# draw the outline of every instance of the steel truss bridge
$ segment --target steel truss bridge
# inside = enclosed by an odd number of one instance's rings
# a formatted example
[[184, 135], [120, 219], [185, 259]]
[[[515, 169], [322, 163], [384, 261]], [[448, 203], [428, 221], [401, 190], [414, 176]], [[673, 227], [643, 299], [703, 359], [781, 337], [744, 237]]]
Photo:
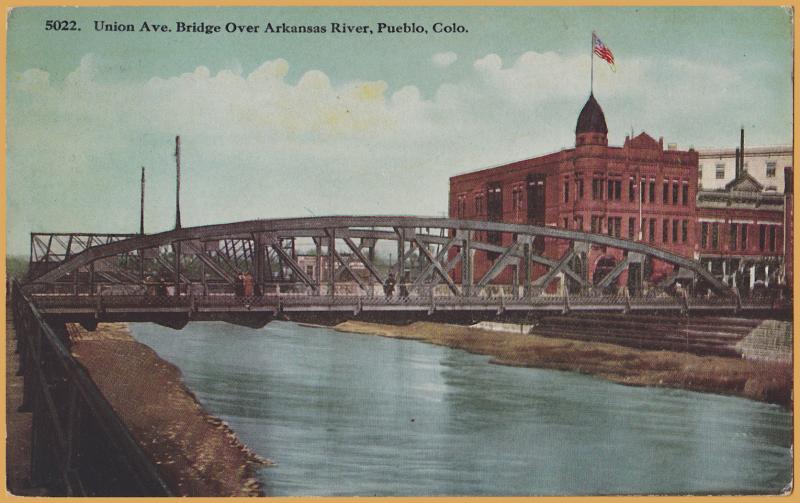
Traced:
[[[485, 320], [525, 321], [541, 313], [580, 311], [611, 312], [661, 311], [722, 313], [771, 311], [790, 308], [773, 297], [742, 297], [697, 262], [640, 242], [558, 228], [493, 222], [404, 216], [344, 216], [261, 220], [183, 228], [155, 234], [32, 234], [30, 271], [23, 289], [44, 317], [60, 322], [78, 322], [91, 329], [102, 321], [151, 321], [179, 329], [190, 321], [218, 320], [259, 328], [274, 318], [328, 324], [350, 319], [391, 322], [423, 320], [469, 323]], [[622, 273], [636, 266], [640, 273], [651, 260], [674, 265], [673, 272], [659, 283], [621, 292], [613, 288]], [[589, 278], [585, 260], [592, 247], [621, 250], [623, 258], [601, 277]], [[390, 273], [399, 280], [409, 273], [408, 297], [385, 298], [381, 287]], [[236, 275], [244, 270], [253, 273], [256, 295], [236, 295]], [[473, 253], [488, 253], [495, 261], [480, 278], [472, 274]], [[493, 283], [502, 272], [511, 269], [511, 284], [500, 286]], [[547, 293], [548, 286], [559, 277], [563, 282], [558, 294]], [[539, 250], [565, 249], [560, 257], [545, 257]], [[671, 288], [677, 281], [688, 287], [677, 294]], [[156, 282], [168, 278], [168, 293], [163, 291]], [[388, 262], [375, 257], [386, 256], [389, 250], [395, 258]], [[534, 267], [544, 274], [533, 277]], [[306, 250], [302, 260], [297, 250]]]
[[[82, 366], [71, 356], [66, 322], [77, 322], [92, 330], [101, 321], [149, 321], [178, 329], [195, 320], [219, 320], [257, 328], [274, 319], [329, 323], [353, 319], [400, 323], [423, 319], [467, 324], [484, 320], [530, 321], [540, 313], [595, 312], [642, 312], [775, 313], [775, 308], [790, 310], [779, 298], [741, 297], [696, 262], [647, 245], [607, 236], [546, 227], [438, 218], [382, 217], [330, 217], [250, 221], [179, 229], [150, 235], [68, 233], [31, 235], [31, 265], [25, 282], [12, 284], [12, 311], [24, 388], [22, 410], [33, 411], [31, 482], [55, 495], [171, 495], [170, 488]], [[621, 295], [613, 288], [622, 272], [644, 268], [652, 260], [674, 265], [674, 272], [657, 285], [633, 285], [634, 295]], [[585, 260], [594, 246], [623, 258], [600, 276], [589, 279]], [[385, 299], [381, 288], [390, 273], [401, 279], [408, 273], [408, 297]], [[236, 275], [243, 270], [252, 273], [258, 295], [243, 296], [237, 289]], [[488, 270], [477, 278], [472, 270], [474, 253], [488, 253], [494, 260]], [[668, 291], [676, 281], [688, 286], [680, 296]], [[556, 278], [560, 279], [560, 293], [547, 293]], [[540, 250], [560, 250], [560, 257], [546, 257]], [[496, 280], [510, 277], [510, 285], [496, 285]], [[391, 249], [395, 260], [379, 260]]]

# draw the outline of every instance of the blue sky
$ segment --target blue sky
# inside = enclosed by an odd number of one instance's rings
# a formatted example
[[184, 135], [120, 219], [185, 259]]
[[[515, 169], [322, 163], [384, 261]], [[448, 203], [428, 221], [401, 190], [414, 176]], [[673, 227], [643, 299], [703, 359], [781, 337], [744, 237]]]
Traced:
[[[131, 232], [138, 230], [139, 167], [148, 167], [146, 227], [149, 232], [168, 229], [174, 221], [174, 135], [182, 135], [183, 184], [182, 217], [184, 225], [315, 214], [440, 214], [446, 211], [448, 178], [454, 174], [572, 146], [577, 114], [588, 96], [591, 30], [595, 30], [616, 55], [617, 72], [595, 59], [595, 95], [605, 111], [611, 144], [620, 144], [633, 128], [678, 144], [680, 148], [733, 146], [743, 125], [750, 145], [787, 144], [792, 139], [791, 18], [782, 8], [261, 8], [17, 8], [8, 17], [8, 253], [27, 254], [28, 232], [61, 230]], [[95, 20], [124, 23], [208, 23], [329, 25], [334, 22], [363, 25], [414, 23], [430, 29], [435, 22], [464, 25], [467, 34], [247, 34], [113, 33], [93, 31]], [[81, 32], [53, 32], [42, 29], [47, 19], [74, 19]]]

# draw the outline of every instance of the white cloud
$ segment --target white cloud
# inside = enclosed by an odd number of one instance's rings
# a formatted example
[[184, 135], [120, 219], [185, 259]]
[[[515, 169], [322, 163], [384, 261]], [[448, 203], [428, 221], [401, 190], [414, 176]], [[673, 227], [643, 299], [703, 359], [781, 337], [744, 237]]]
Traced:
[[458, 55], [451, 51], [447, 52], [437, 53], [432, 56], [431, 61], [436, 65], [440, 67], [447, 67], [454, 63], [458, 59]]
[[[172, 139], [177, 133], [183, 137], [187, 188], [186, 215], [196, 223], [303, 214], [302, 205], [318, 213], [438, 213], [446, 209], [448, 177], [457, 173], [556, 150], [572, 145], [574, 123], [588, 93], [589, 56], [565, 56], [554, 53], [526, 52], [508, 64], [496, 53], [474, 60], [473, 71], [461, 80], [445, 82], [427, 97], [414, 84], [395, 89], [385, 80], [333, 79], [322, 71], [307, 68], [295, 82], [288, 80], [290, 64], [284, 58], [266, 61], [246, 75], [236, 63], [215, 73], [203, 65], [187, 73], [139, 82], [123, 80], [90, 54], [61, 82], [55, 82], [45, 70], [33, 68], [12, 76], [9, 91], [9, 198], [11, 244], [23, 249], [30, 227], [51, 228], [65, 217], [112, 230], [121, 228], [106, 208], [114, 207], [124, 221], [136, 222], [135, 207], [118, 209], [115, 200], [136, 201], [135, 175], [127, 172], [143, 164], [153, 169], [152, 212], [160, 220], [147, 226], [169, 226], [171, 193]], [[595, 94], [606, 112], [612, 144], [620, 144], [631, 125], [680, 144], [724, 145], [720, 124], [741, 124], [743, 115], [768, 123], [774, 132], [774, 115], [789, 104], [773, 103], [748, 73], [705, 62], [677, 60], [662, 61], [630, 59], [618, 62], [617, 74], [595, 61]], [[55, 201], [52, 207], [27, 203], [34, 192], [42, 200]], [[86, 190], [93, 190], [94, 203], [86, 204]], [[764, 69], [749, 69], [761, 76], [770, 74]]]

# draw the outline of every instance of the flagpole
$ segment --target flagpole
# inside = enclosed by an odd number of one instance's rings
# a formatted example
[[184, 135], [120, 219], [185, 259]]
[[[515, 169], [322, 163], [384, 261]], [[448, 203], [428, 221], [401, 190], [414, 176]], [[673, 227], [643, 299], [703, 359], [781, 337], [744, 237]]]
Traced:
[[595, 33], [593, 30], [592, 35], [592, 39], [590, 53], [591, 64], [590, 77], [590, 95], [594, 94], [593, 93], [593, 67], [594, 45]]

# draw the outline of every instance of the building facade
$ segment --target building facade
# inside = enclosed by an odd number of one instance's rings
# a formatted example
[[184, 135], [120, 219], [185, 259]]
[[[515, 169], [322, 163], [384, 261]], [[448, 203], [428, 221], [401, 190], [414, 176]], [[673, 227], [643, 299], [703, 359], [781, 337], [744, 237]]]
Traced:
[[[549, 226], [611, 235], [615, 237], [642, 242], [706, 263], [712, 272], [732, 284], [746, 283], [749, 288], [785, 278], [782, 258], [791, 248], [791, 228], [786, 236], [783, 187], [784, 171], [791, 172], [791, 149], [749, 149], [743, 160], [732, 150], [709, 150], [702, 154], [692, 149], [681, 151], [671, 145], [665, 149], [663, 139], [656, 140], [646, 133], [626, 138], [623, 146], [609, 146], [604, 111], [591, 94], [579, 114], [575, 131], [575, 146], [545, 155], [450, 177], [449, 214], [451, 218]], [[622, 251], [592, 246], [571, 267], [595, 283], [622, 259]], [[658, 282], [673, 272], [673, 266], [654, 260], [631, 266], [612, 287], [641, 288]], [[541, 239], [534, 247], [538, 254], [558, 261], [569, 245], [566, 241]], [[476, 279], [488, 271], [497, 257], [494, 253], [475, 251], [472, 266]], [[513, 235], [480, 233], [472, 238], [496, 244], [509, 245]], [[513, 273], [507, 269], [494, 283], [510, 284]], [[723, 163], [721, 180], [705, 166]], [[543, 266], [533, 266], [533, 278], [545, 273]], [[699, 182], [710, 174], [715, 176], [699, 191]], [[456, 271], [454, 280], [462, 280]]]
[[[546, 155], [451, 177], [449, 213], [452, 218], [487, 220], [558, 227], [606, 234], [621, 238], [645, 242], [684, 256], [692, 256], [695, 242], [698, 154], [695, 150], [684, 151], [665, 149], [663, 139], [656, 140], [646, 133], [626, 138], [623, 146], [609, 146], [604, 112], [594, 97], [590, 96], [579, 115], [575, 131], [575, 147]], [[621, 259], [621, 251], [592, 247], [582, 259], [584, 263], [572, 265], [593, 280]], [[653, 263], [641, 270], [636, 280], [655, 281], [672, 271], [672, 265]], [[548, 240], [539, 243], [537, 251], [548, 258], [559, 259], [568, 243]], [[473, 271], [477, 278], [489, 269], [494, 258], [491, 253], [475, 252]], [[477, 236], [490, 242], [500, 239], [510, 241], [511, 236], [489, 236]], [[510, 272], [506, 270], [497, 282], [510, 282]], [[618, 281], [622, 285], [630, 280], [624, 273]], [[545, 273], [534, 266], [533, 277]]]
[[[753, 177], [767, 192], [783, 193], [785, 188], [785, 179], [784, 174], [787, 167], [791, 169], [793, 163], [791, 146], [770, 146], [766, 147], [752, 147], [745, 149], [743, 170]], [[732, 147], [722, 149], [699, 149], [698, 186], [703, 190], [722, 190], [732, 181], [736, 178], [736, 152]]]
[[791, 276], [791, 269], [784, 269], [784, 257], [791, 257], [791, 224], [786, 225], [786, 194], [767, 190], [748, 172], [743, 172], [720, 190], [699, 191], [697, 200], [699, 232], [697, 245], [699, 252], [697, 258], [715, 275], [731, 286], [736, 286], [744, 293], [778, 284], [786, 284]]

